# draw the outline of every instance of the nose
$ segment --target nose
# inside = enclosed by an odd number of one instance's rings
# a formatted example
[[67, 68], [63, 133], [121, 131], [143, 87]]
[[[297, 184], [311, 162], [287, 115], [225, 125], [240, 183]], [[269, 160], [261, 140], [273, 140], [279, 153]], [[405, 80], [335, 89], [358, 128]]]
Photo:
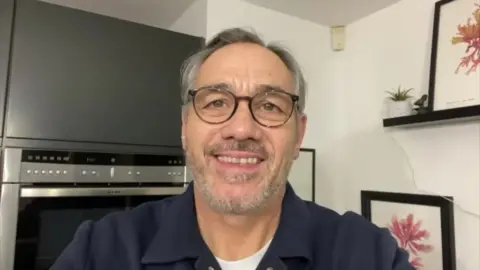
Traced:
[[238, 107], [235, 113], [232, 117], [220, 131], [223, 139], [233, 139], [241, 141], [251, 139], [255, 140], [259, 140], [261, 132], [257, 124], [253, 118], [249, 109], [247, 101], [241, 101], [238, 105]]

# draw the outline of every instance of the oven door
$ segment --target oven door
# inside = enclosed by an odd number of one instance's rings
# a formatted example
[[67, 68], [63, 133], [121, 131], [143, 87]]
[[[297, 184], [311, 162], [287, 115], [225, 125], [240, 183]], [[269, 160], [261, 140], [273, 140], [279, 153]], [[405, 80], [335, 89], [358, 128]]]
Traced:
[[48, 270], [66, 246], [72, 239], [78, 226], [85, 220], [97, 220], [109, 213], [116, 211], [120, 211], [135, 207], [145, 202], [159, 200], [183, 193], [186, 187], [84, 187], [52, 188], [44, 187], [25, 187], [18, 184], [3, 184], [1, 188], [0, 207], [0, 270]]

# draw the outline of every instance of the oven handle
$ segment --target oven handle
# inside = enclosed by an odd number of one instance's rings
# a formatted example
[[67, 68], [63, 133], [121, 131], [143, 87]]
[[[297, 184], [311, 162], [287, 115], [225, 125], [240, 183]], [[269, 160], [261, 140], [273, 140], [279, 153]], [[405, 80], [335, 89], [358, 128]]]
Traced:
[[186, 187], [111, 187], [98, 187], [94, 188], [80, 187], [74, 188], [21, 188], [20, 195], [25, 198], [42, 197], [81, 197], [104, 196], [128, 196], [168, 195], [178, 195], [183, 193], [186, 189]]

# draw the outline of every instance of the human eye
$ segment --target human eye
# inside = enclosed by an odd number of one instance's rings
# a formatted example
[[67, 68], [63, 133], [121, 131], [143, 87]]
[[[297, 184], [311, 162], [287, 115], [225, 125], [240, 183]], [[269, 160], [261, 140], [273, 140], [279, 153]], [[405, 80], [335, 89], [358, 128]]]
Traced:
[[210, 101], [205, 107], [221, 108], [225, 106], [227, 106], [227, 101], [224, 99], [215, 99], [217, 100]]
[[202, 90], [202, 92], [199, 92], [196, 98], [196, 102], [197, 108], [204, 110], [215, 110], [222, 109], [230, 107], [232, 102], [231, 100], [232, 98], [226, 93], [222, 91], [216, 90]]
[[282, 112], [282, 109], [278, 106], [275, 104], [271, 102], [265, 101], [260, 107], [263, 111], [270, 112]]

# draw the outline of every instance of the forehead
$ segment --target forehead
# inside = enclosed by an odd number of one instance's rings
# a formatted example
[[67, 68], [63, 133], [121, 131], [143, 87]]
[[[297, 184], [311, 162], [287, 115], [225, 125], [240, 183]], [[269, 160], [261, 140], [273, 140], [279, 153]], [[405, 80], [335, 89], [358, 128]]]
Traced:
[[246, 43], [237, 43], [222, 48], [215, 52], [204, 62], [200, 68], [196, 82], [196, 87], [221, 83], [231, 85], [235, 91], [240, 91], [244, 90], [251, 91], [262, 85], [269, 85], [281, 88], [289, 92], [294, 92], [293, 76], [281, 59], [276, 54], [265, 48], [259, 45]]

